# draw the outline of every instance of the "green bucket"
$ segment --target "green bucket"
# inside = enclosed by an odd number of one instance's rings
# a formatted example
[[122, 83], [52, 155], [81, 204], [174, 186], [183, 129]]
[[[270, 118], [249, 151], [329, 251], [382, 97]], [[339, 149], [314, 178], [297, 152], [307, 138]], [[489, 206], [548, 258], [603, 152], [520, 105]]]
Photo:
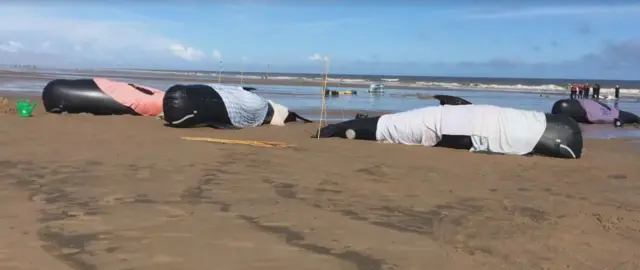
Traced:
[[21, 99], [16, 101], [16, 105], [18, 112], [18, 116], [21, 117], [31, 117], [34, 109], [37, 104], [38, 103], [30, 103], [32, 102], [26, 99]]

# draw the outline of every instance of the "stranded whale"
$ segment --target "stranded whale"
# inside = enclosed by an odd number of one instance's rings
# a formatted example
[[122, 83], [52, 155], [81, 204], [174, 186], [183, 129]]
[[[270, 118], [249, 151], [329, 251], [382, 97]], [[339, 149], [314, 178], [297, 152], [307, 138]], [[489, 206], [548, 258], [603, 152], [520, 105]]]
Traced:
[[602, 102], [590, 99], [563, 99], [554, 103], [551, 113], [555, 115], [565, 115], [575, 120], [580, 123], [591, 124], [612, 124], [616, 122], [616, 119], [621, 124], [631, 124], [635, 123], [640, 124], [640, 117], [632, 113], [612, 108], [608, 105]]
[[581, 157], [583, 145], [582, 133], [577, 122], [568, 116], [547, 114], [540, 112], [506, 108], [490, 105], [446, 105], [426, 107], [408, 111], [375, 117], [355, 119], [323, 127], [315, 134], [323, 138], [336, 137], [404, 144], [443, 147], [459, 149], [468, 149], [474, 152], [523, 155], [528, 154], [535, 154], [553, 157], [577, 159]]
[[62, 79], [51, 80], [44, 88], [42, 94], [43, 104], [47, 112], [54, 113], [88, 113], [96, 115], [136, 115], [155, 116], [162, 113], [162, 102], [165, 92], [161, 90], [156, 89], [146, 86], [110, 80], [102, 78], [97, 78], [93, 79], [76, 79], [72, 80]]
[[178, 84], [171, 87], [166, 91], [163, 101], [164, 118], [168, 125], [174, 127], [184, 127], [209, 126], [220, 129], [236, 129], [259, 126], [266, 124], [282, 126], [289, 122], [293, 122], [299, 119], [305, 122], [312, 122], [291, 111], [284, 106], [245, 90], [241, 87], [221, 84], [208, 84], [182, 85]]

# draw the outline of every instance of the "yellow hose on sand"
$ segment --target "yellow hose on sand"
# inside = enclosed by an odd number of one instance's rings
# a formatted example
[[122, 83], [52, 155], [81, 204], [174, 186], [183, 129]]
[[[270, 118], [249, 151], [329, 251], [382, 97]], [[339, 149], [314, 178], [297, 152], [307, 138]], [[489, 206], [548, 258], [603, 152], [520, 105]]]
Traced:
[[182, 139], [192, 141], [201, 141], [213, 143], [232, 144], [248, 145], [252, 146], [272, 148], [283, 148], [292, 147], [295, 145], [289, 145], [285, 143], [279, 142], [262, 141], [242, 140], [220, 139], [215, 138], [199, 137], [181, 137]]

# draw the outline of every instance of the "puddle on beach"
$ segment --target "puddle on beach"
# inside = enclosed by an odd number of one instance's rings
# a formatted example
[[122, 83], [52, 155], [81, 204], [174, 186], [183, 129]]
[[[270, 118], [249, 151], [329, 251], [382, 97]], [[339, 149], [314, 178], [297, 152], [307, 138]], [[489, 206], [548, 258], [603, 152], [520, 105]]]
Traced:
[[583, 136], [586, 138], [608, 139], [621, 138], [640, 138], [640, 128], [632, 127], [616, 128], [611, 125], [580, 125], [583, 132]]

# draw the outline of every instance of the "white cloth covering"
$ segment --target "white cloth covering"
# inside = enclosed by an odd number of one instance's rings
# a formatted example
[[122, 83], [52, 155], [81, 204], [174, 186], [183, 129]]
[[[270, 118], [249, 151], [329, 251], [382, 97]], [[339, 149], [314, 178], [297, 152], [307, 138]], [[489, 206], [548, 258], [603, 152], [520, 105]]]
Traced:
[[451, 135], [466, 135], [471, 136], [473, 144], [471, 151], [523, 155], [531, 152], [542, 136], [546, 128], [546, 118], [544, 113], [540, 112], [507, 108], [490, 105], [446, 105], [442, 107], [442, 134]]
[[441, 139], [442, 135], [463, 135], [470, 136], [473, 144], [472, 151], [522, 155], [531, 152], [542, 136], [546, 127], [546, 118], [543, 112], [521, 110], [488, 105], [446, 105], [422, 108], [400, 113], [384, 115], [380, 117], [377, 127], [376, 136], [379, 141], [412, 145], [434, 146]]
[[384, 115], [380, 117], [377, 124], [376, 135], [377, 140], [382, 142], [395, 143], [410, 145], [416, 145], [433, 146], [439, 142], [441, 138], [440, 124], [441, 122], [441, 106], [429, 107], [416, 109], [404, 112]]

